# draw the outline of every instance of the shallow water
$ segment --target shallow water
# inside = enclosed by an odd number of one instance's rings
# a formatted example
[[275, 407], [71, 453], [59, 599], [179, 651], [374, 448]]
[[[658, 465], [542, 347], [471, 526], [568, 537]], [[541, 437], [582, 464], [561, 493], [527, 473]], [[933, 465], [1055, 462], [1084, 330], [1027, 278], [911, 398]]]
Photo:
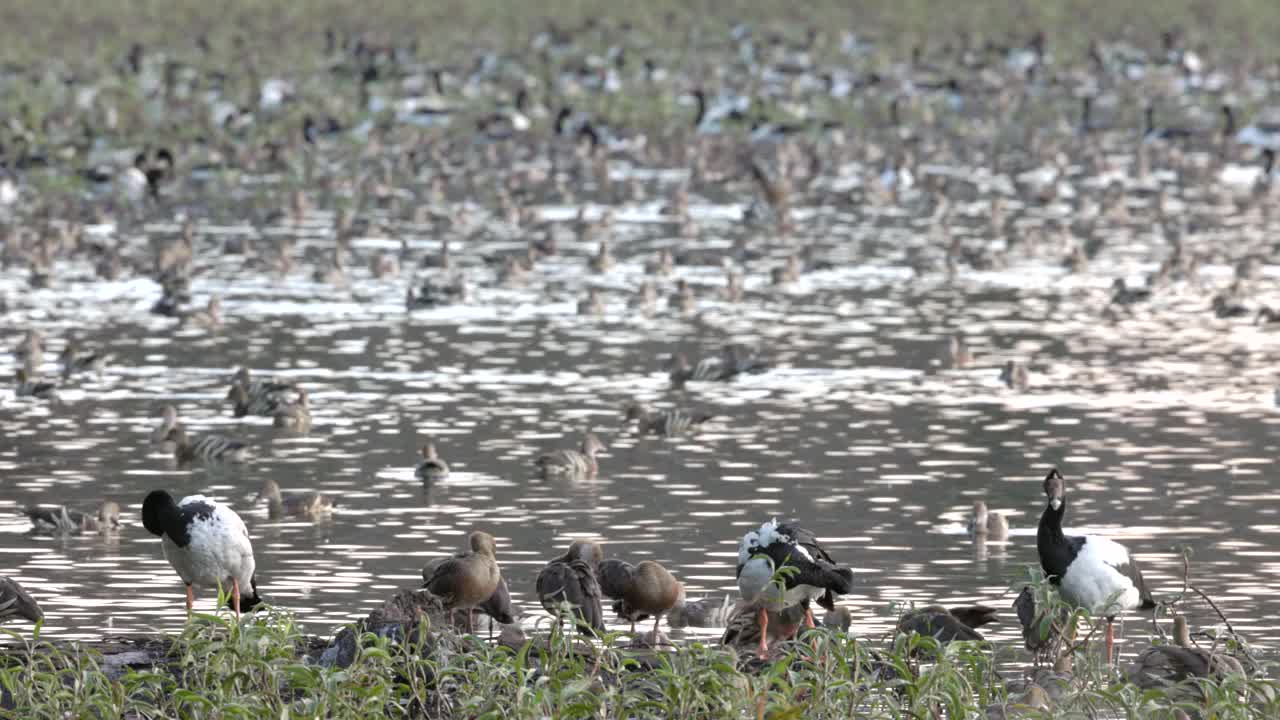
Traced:
[[[581, 251], [565, 250], [527, 290], [477, 289], [468, 305], [405, 314], [401, 280], [376, 281], [356, 269], [351, 290], [240, 274], [231, 260], [214, 262], [195, 283], [197, 306], [208, 292], [223, 295], [227, 326], [217, 334], [182, 329], [147, 312], [157, 290], [149, 281], [106, 282], [80, 279], [71, 267], [52, 289], [31, 292], [13, 275], [0, 280], [0, 292], [11, 299], [5, 328], [37, 326], [54, 338], [74, 332], [113, 357], [104, 374], [69, 383], [60, 406], [4, 395], [0, 543], [11, 574], [34, 592], [48, 614], [47, 634], [69, 638], [179, 626], [183, 620], [182, 588], [139, 519], [140, 500], [152, 487], [212, 495], [236, 507], [251, 528], [262, 592], [320, 634], [364, 614], [395, 588], [414, 584], [426, 558], [458, 549], [468, 531], [480, 527], [497, 535], [504, 572], [529, 624], [541, 617], [530, 593], [537, 570], [575, 537], [602, 537], [611, 556], [658, 559], [679, 573], [692, 597], [733, 592], [736, 543], [744, 531], [771, 517], [800, 519], [858, 572], [851, 604], [860, 633], [878, 635], [891, 625], [890, 602], [986, 603], [1007, 609], [1014, 588], [1036, 562], [1033, 528], [1043, 503], [1039, 480], [1050, 463], [1063, 468], [1072, 495], [1067, 525], [1121, 538], [1136, 552], [1158, 597], [1181, 590], [1180, 545], [1192, 550], [1193, 581], [1213, 597], [1241, 632], [1270, 641], [1280, 560], [1279, 494], [1267, 474], [1275, 446], [1267, 360], [1280, 342], [1272, 335], [1156, 305], [1111, 325], [1097, 321], [1106, 286], [1033, 260], [953, 282], [912, 273], [888, 259], [808, 274], [790, 288], [752, 287], [741, 307], [705, 299], [694, 317], [635, 315], [618, 294], [601, 321], [575, 315], [583, 283], [622, 288], [639, 284], [644, 256], [627, 259], [605, 275], [583, 276]], [[240, 365], [302, 383], [312, 392], [316, 427], [306, 438], [282, 434], [265, 418], [233, 419], [223, 400], [231, 371]], [[181, 470], [148, 438], [163, 405], [173, 403], [196, 434], [215, 431], [250, 441], [255, 458], [245, 467]], [[728, 383], [693, 383], [685, 391], [671, 391], [662, 365], [670, 353], [713, 354], [728, 340], [759, 346], [775, 368]], [[105, 497], [125, 505], [125, 527], [115, 536], [32, 538], [18, 510], [29, 503], [63, 503], [88, 510]], [[694, 438], [639, 438], [622, 423], [622, 407], [632, 399], [710, 412], [716, 418]], [[598, 479], [587, 481], [537, 480], [531, 462], [540, 449], [574, 445], [588, 426], [609, 446]], [[340, 508], [329, 522], [274, 521], [250, 501], [268, 476], [288, 491], [317, 490], [334, 496]], [[1011, 518], [1010, 541], [977, 546], [965, 533], [965, 517], [977, 497]], [[426, 488], [413, 477], [417, 445], [431, 435], [454, 470], [449, 479]], [[967, 333], [978, 355], [975, 369], [947, 370], [943, 350], [953, 329]], [[996, 368], [1008, 357], [1030, 360], [1033, 386], [1024, 394], [1003, 387]], [[1009, 610], [994, 635], [1016, 638], [1016, 620]], [[705, 268], [677, 268], [677, 276], [719, 279]], [[645, 224], [619, 229], [642, 244]], [[201, 243], [214, 244], [218, 228], [200, 229]], [[1198, 620], [1213, 620], [1207, 606], [1192, 604]]]
[[[689, 598], [733, 593], [737, 540], [769, 517], [798, 519], [858, 574], [850, 604], [858, 633], [878, 637], [893, 625], [893, 603], [989, 604], [1004, 611], [992, 637], [1018, 637], [1011, 600], [1037, 560], [1033, 539], [1047, 467], [1061, 467], [1070, 491], [1069, 527], [1122, 539], [1139, 558], [1157, 598], [1182, 592], [1182, 547], [1192, 552], [1192, 577], [1246, 637], [1274, 647], [1280, 603], [1280, 491], [1271, 475], [1279, 418], [1273, 397], [1280, 334], [1209, 313], [1209, 298], [1244, 256], [1272, 257], [1277, 220], [1235, 208], [1169, 169], [1155, 150], [1148, 177], [1131, 174], [1137, 130], [1122, 125], [1131, 97], [1099, 99], [1117, 129], [1080, 142], [1067, 125], [1059, 199], [1034, 201], [1017, 177], [1040, 166], [1035, 153], [1011, 143], [1001, 165], [976, 150], [1072, 117], [1078, 97], [1033, 85], [1022, 99], [1047, 117], [1008, 114], [988, 131], [997, 103], [991, 97], [951, 98], [911, 88], [908, 65], [895, 65], [913, 118], [932, 108], [942, 119], [913, 138], [879, 118], [895, 90], [856, 96], [860, 136], [832, 142], [820, 176], [795, 194], [790, 237], [759, 221], [746, 171], [720, 182], [694, 178], [684, 164], [612, 157], [602, 190], [572, 160], [559, 170], [584, 196], [575, 200], [525, 181], [526, 227], [514, 229], [483, 194], [566, 149], [544, 138], [482, 158], [483, 140], [464, 139], [440, 199], [421, 197], [432, 166], [359, 210], [369, 227], [352, 238], [349, 287], [313, 282], [307, 253], [334, 249], [334, 207], [352, 196], [350, 172], [386, 158], [356, 157], [370, 134], [305, 150], [328, 185], [299, 220], [261, 217], [265, 195], [282, 205], [296, 177], [249, 170], [211, 181], [184, 178], [139, 225], [125, 216], [86, 227], [86, 237], [118, 242], [126, 256], [145, 257], [148, 240], [176, 234], [184, 217], [196, 217], [193, 307], [220, 295], [227, 326], [213, 334], [148, 312], [160, 289], [140, 273], [99, 281], [85, 257], [57, 260], [49, 288], [32, 288], [18, 267], [0, 272], [0, 347], [12, 347], [32, 327], [49, 337], [44, 375], [57, 376], [56, 355], [69, 335], [112, 356], [103, 374], [66, 383], [58, 406], [0, 393], [0, 569], [26, 585], [47, 612], [46, 635], [66, 638], [179, 627], [184, 619], [183, 588], [140, 521], [141, 500], [151, 488], [215, 496], [241, 512], [254, 539], [261, 592], [320, 635], [364, 615], [397, 588], [416, 585], [427, 558], [456, 551], [473, 528], [496, 535], [503, 569], [528, 626], [544, 618], [531, 594], [538, 569], [577, 537], [602, 538], [609, 556], [662, 561], [685, 581]], [[234, 419], [224, 399], [233, 370], [296, 380], [310, 391], [316, 422], [305, 438], [277, 431], [267, 418]], [[223, 433], [250, 442], [254, 458], [244, 467], [179, 469], [150, 436], [166, 404], [175, 404], [192, 433]], [[673, 391], [663, 366], [673, 353], [711, 357], [728, 341], [756, 347], [773, 366], [765, 373]], [[43, 502], [90, 510], [105, 497], [123, 505], [125, 526], [107, 537], [32, 538], [21, 508]], [[1171, 227], [1191, 219], [1186, 248], [1205, 259], [1193, 278], [1169, 283], [1133, 309], [1107, 308], [1115, 277], [1137, 284], [1169, 254]], [[446, 240], [473, 293], [464, 304], [405, 312], [405, 287], [440, 271], [415, 269]], [[544, 449], [575, 446], [588, 427], [608, 446], [597, 479], [539, 480], [532, 461]], [[621, 419], [634, 400], [714, 414], [700, 433], [676, 440], [639, 437]], [[339, 510], [326, 522], [273, 521], [252, 500], [267, 477], [289, 492], [318, 491], [334, 497]], [[504, 288], [486, 258], [516, 252], [548, 234], [559, 238], [559, 255], [540, 260], [526, 285]], [[287, 236], [299, 267], [284, 278], [253, 268], [223, 244], [246, 238], [265, 256]], [[881, 162], [906, 146], [918, 153], [917, 185], [875, 202]], [[975, 544], [964, 527], [975, 498], [1010, 517], [1009, 541]], [[741, 237], [758, 256], [744, 262], [746, 301], [726, 303], [720, 257]], [[454, 472], [428, 488], [414, 478], [418, 447], [430, 436]], [[769, 272], [806, 246], [827, 264], [782, 287], [771, 285]], [[950, 239], [1008, 261], [949, 273], [944, 263]], [[1068, 274], [1061, 259], [1088, 234], [1075, 221], [1106, 240], [1086, 272]], [[1265, 264], [1250, 285], [1252, 304], [1280, 302], [1280, 267]], [[711, 257], [654, 278], [644, 268], [661, 248]], [[407, 247], [400, 278], [376, 280], [366, 267], [373, 252], [397, 252]], [[962, 332], [977, 356], [971, 369], [948, 370], [947, 340]], [[1025, 393], [1005, 388], [998, 373], [1006, 359], [1027, 362], [1032, 383]], [[504, 81], [479, 71], [465, 80], [468, 96], [507, 98]], [[686, 186], [694, 237], [682, 239], [666, 201]], [[651, 318], [628, 308], [638, 286], [656, 281], [660, 311]], [[699, 299], [687, 316], [665, 306], [678, 278], [690, 281]], [[587, 269], [599, 238], [608, 237], [620, 262], [605, 273]], [[591, 286], [604, 292], [604, 318], [579, 317], [575, 308]], [[949, 178], [945, 222], [924, 185], [929, 178]], [[611, 211], [615, 223], [602, 237], [576, 231], [579, 213], [591, 222]], [[387, 135], [384, 155], [402, 157], [423, 138]], [[769, 82], [770, 94], [821, 86], [813, 67], [797, 83]], [[986, 219], [998, 194], [1012, 222], [997, 234]], [[1104, 215], [1099, 197], [1115, 186], [1128, 215]], [[390, 210], [391, 200], [431, 207], [412, 221]], [[1116, 167], [1104, 177], [1086, 169], [1085, 149]], [[1186, 607], [1196, 626], [1218, 619], [1197, 599]], [[1240, 101], [1265, 103], [1277, 90], [1264, 81]], [[0, 374], [10, 378], [16, 360], [4, 352]], [[637, 201], [620, 200], [622, 185], [641, 190]], [[0, 220], [23, 224], [18, 202]], [[1190, 91], [1177, 104], [1215, 103]], [[885, 144], [855, 159], [850, 146]], [[774, 151], [766, 141], [748, 149], [760, 157]], [[1161, 186], [1165, 218], [1154, 211]]]

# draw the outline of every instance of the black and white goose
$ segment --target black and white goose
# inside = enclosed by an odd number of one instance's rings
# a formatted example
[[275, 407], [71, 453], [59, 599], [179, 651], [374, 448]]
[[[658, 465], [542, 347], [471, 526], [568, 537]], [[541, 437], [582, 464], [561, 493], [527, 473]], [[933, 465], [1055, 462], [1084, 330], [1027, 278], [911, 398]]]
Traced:
[[[261, 602], [256, 583], [253, 549], [247, 530], [242, 520], [232, 509], [202, 495], [186, 496], [176, 503], [168, 491], [156, 490], [148, 494], [143, 503], [142, 516], [144, 527], [154, 535], [161, 537], [164, 555], [186, 586], [186, 605], [189, 613], [194, 606], [194, 584], [209, 587], [230, 586], [230, 607], [238, 616], [242, 610], [249, 610]], [[242, 594], [247, 587], [248, 594]]]
[[[756, 607], [762, 628], [759, 651], [762, 658], [767, 656], [767, 610], [777, 611], [800, 604], [804, 609], [804, 618], [807, 628], [815, 627], [809, 603], [816, 600], [826, 610], [834, 610], [835, 596], [851, 592], [853, 579], [853, 570], [839, 567], [810, 531], [791, 524], [780, 524], [773, 518], [755, 530], [745, 534], [740, 544], [736, 575], [743, 600]], [[777, 568], [794, 568], [794, 572], [786, 573], [780, 578], [781, 588], [774, 580]]]
[[1055, 467], [1044, 479], [1044, 489], [1048, 502], [1039, 522], [1037, 537], [1037, 549], [1042, 568], [1053, 584], [1058, 586], [1064, 601], [1106, 617], [1106, 659], [1111, 662], [1114, 639], [1112, 624], [1116, 615], [1128, 610], [1155, 608], [1155, 603], [1143, 579], [1139, 565], [1124, 546], [1107, 538], [1092, 535], [1067, 537], [1063, 532], [1062, 523], [1066, 505], [1064, 478]]

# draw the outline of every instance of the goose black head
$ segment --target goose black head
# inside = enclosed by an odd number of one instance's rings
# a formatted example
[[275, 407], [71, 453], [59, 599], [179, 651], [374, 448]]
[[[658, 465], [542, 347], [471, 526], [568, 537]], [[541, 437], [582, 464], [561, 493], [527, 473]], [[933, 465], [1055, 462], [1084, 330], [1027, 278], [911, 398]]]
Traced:
[[1065, 497], [1065, 480], [1057, 468], [1052, 468], [1044, 479], [1044, 491], [1049, 501], [1050, 507], [1056, 511], [1061, 508]]
[[171, 529], [175, 521], [180, 521], [180, 513], [177, 505], [170, 493], [163, 490], [154, 490], [148, 494], [143, 503], [142, 513], [143, 525], [148, 531], [157, 536], [162, 536]]

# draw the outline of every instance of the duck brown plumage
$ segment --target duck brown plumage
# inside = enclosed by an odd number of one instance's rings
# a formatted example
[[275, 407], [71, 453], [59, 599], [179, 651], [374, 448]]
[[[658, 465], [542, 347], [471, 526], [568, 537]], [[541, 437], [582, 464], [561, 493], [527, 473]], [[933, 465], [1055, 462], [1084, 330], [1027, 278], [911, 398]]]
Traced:
[[600, 563], [598, 577], [602, 593], [615, 601], [613, 607], [618, 616], [629, 621], [634, 632], [635, 623], [654, 616], [654, 643], [658, 638], [658, 627], [662, 616], [684, 601], [683, 585], [663, 565], [647, 559], [635, 565], [618, 560], [608, 560]]
[[602, 606], [602, 592], [596, 577], [596, 567], [602, 562], [602, 550], [598, 544], [584, 540], [575, 540], [563, 556], [553, 560], [544, 567], [536, 578], [536, 589], [539, 600], [545, 610], [557, 619], [561, 618], [566, 605], [575, 618], [578, 630], [585, 634], [598, 634], [605, 630]]
[[500, 571], [496, 558], [496, 544], [494, 538], [486, 532], [474, 531], [469, 537], [469, 550], [447, 559], [435, 566], [429, 577], [424, 573], [424, 589], [441, 599], [448, 610], [466, 609], [468, 613], [468, 628], [471, 628], [471, 613], [493, 595], [501, 579]]

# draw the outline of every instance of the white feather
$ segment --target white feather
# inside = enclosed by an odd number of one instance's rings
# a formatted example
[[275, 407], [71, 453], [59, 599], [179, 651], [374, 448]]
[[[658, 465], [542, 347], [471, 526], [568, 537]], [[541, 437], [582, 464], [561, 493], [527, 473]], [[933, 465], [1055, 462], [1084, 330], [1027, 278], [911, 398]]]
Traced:
[[186, 547], [180, 547], [167, 535], [161, 540], [165, 556], [185, 583], [217, 588], [220, 582], [227, 590], [232, 578], [238, 579], [242, 593], [248, 593], [255, 569], [252, 545], [246, 527], [240, 517], [228, 507], [201, 495], [183, 497], [179, 504], [180, 509], [191, 503], [206, 503], [214, 508], [209, 519], [194, 518], [188, 528], [190, 541]]
[[1141, 604], [1141, 597], [1138, 589], [1129, 577], [1119, 572], [1116, 568], [1133, 562], [1128, 552], [1122, 545], [1106, 538], [1086, 535], [1084, 544], [1076, 557], [1068, 566], [1060, 585], [1064, 599], [1095, 614], [1113, 615], [1123, 610], [1137, 609]]

